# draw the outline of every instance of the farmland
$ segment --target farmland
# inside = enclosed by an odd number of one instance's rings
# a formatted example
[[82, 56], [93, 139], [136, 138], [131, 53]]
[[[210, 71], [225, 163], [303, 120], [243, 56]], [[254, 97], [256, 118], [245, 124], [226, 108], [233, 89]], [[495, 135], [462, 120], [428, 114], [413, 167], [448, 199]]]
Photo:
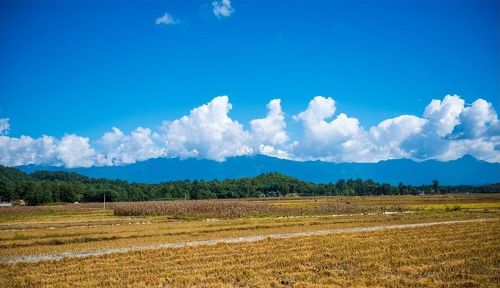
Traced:
[[[133, 287], [311, 287], [376, 286], [495, 287], [499, 280], [500, 252], [500, 194], [459, 194], [452, 195], [416, 196], [311, 197], [235, 200], [214, 200], [112, 203], [103, 208], [101, 203], [71, 204], [47, 206], [19, 206], [0, 209], [0, 267], [0, 287], [72, 287], [76, 286]], [[191, 243], [198, 241], [329, 230], [346, 229], [344, 233], [282, 239], [272, 238], [259, 241], [182, 247], [174, 249], [151, 249], [79, 258], [66, 258], [56, 261], [43, 261], [35, 263], [6, 263], [21, 256], [84, 252], [173, 243]], [[392, 226], [402, 224], [474, 220], [449, 224], [380, 230], [369, 232], [356, 232], [351, 228]]]

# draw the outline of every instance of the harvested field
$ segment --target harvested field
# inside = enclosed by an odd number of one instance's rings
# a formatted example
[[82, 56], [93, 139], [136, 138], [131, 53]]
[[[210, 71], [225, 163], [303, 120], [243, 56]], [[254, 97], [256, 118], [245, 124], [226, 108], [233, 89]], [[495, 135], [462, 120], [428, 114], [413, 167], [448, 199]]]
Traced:
[[[454, 279], [454, 286], [491, 286], [498, 277], [498, 243], [499, 235], [500, 195], [446, 195], [442, 196], [401, 196], [293, 198], [214, 201], [189, 201], [114, 203], [105, 210], [98, 204], [65, 205], [34, 207], [16, 207], [0, 210], [0, 262], [29, 255], [44, 259], [44, 255], [114, 250], [124, 252], [131, 247], [164, 245], [168, 247], [179, 243], [204, 242], [216, 239], [252, 239], [262, 240], [254, 243], [223, 243], [208, 247], [184, 247], [171, 251], [163, 249], [112, 254], [79, 259], [64, 259], [54, 262], [2, 264], [0, 268], [0, 287], [61, 287], [68, 281], [81, 281], [81, 286], [185, 287], [189, 286], [208, 287], [321, 287], [361, 285], [406, 286], [405, 273], [422, 273], [417, 279], [421, 286], [445, 286], [446, 279]], [[451, 221], [477, 221], [479, 218], [487, 221], [457, 223], [441, 226], [417, 227], [394, 231], [375, 231], [356, 234], [353, 229], [363, 231], [372, 227]], [[139, 216], [118, 216], [114, 209], [144, 209], [149, 204], [160, 208], [161, 213], [144, 213]], [[288, 234], [308, 237], [263, 240], [259, 235]], [[351, 231], [345, 234], [315, 236], [315, 231]], [[348, 279], [351, 267], [363, 276], [358, 280]], [[409, 257], [402, 267], [397, 266], [394, 257]], [[78, 272], [78, 268], [98, 276], [93, 280]], [[487, 265], [480, 275], [471, 265]], [[434, 247], [439, 236], [450, 241]], [[447, 270], [438, 270], [437, 263], [452, 266]], [[465, 249], [472, 247], [470, 256], [466, 250], [456, 254], [452, 249]], [[247, 207], [244, 213], [236, 214], [232, 212], [239, 207]], [[387, 247], [393, 247], [397, 255], [392, 258]], [[462, 257], [480, 257], [472, 262]], [[462, 278], [456, 278], [455, 271], [461, 271]], [[366, 272], [358, 269], [367, 269], [373, 265], [374, 270]], [[335, 243], [348, 251], [338, 251]], [[387, 237], [398, 243], [386, 242]], [[418, 249], [408, 243], [418, 243]], [[448, 256], [443, 249], [451, 249]], [[266, 254], [270, 262], [265, 264]], [[332, 275], [339, 278], [333, 282]], [[430, 251], [441, 251], [437, 255]], [[428, 275], [429, 283], [423, 276]]]
[[363, 286], [408, 287], [412, 286], [435, 287], [496, 287], [500, 279], [498, 272], [500, 261], [499, 257], [500, 241], [498, 237], [499, 220], [477, 223], [460, 223], [449, 225], [408, 229], [380, 231], [368, 233], [354, 233], [287, 239], [271, 239], [260, 242], [221, 245], [135, 252], [78, 259], [69, 259], [29, 264], [2, 265], [0, 271], [0, 283], [5, 287], [153, 287], [332, 287]]
[[25, 263], [34, 263], [43, 261], [58, 260], [69, 258], [79, 258], [95, 256], [100, 256], [110, 254], [162, 249], [175, 249], [185, 247], [189, 247], [206, 246], [227, 243], [239, 243], [254, 242], [269, 239], [283, 239], [300, 237], [317, 236], [355, 232], [369, 232], [385, 230], [425, 227], [439, 225], [446, 225], [490, 221], [495, 221], [498, 219], [478, 219], [434, 222], [405, 224], [399, 224], [379, 226], [356, 227], [321, 230], [287, 233], [260, 235], [232, 238], [212, 239], [208, 240], [154, 244], [150, 245], [132, 246], [120, 248], [101, 249], [78, 252], [69, 252], [53, 254], [16, 256], [0, 260], [0, 263], [8, 264]]

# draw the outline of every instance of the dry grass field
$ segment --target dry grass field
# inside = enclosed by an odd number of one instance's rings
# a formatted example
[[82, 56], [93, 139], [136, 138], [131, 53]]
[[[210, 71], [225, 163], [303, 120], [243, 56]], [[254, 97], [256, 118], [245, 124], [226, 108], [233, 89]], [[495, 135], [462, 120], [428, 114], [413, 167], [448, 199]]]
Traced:
[[[113, 203], [103, 210], [101, 204], [87, 204], [32, 207], [16, 207], [0, 209], [0, 263], [0, 287], [254, 287], [344, 287], [348, 286], [421, 287], [498, 287], [500, 280], [500, 195], [447, 195], [443, 196], [400, 196], [261, 199], [218, 201], [186, 201], [139, 203]], [[474, 219], [489, 219], [482, 221], [368, 232], [354, 232], [329, 235], [266, 240], [253, 242], [152, 250], [29, 263], [6, 264], [7, 260], [22, 256], [129, 247], [152, 244], [194, 241], [355, 227], [367, 227], [411, 223], [423, 223]]]

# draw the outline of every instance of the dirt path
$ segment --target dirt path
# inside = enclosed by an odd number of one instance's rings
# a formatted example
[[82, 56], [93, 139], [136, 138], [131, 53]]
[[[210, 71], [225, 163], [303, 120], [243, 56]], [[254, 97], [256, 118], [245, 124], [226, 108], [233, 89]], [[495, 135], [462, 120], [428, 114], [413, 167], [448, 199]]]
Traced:
[[213, 245], [223, 243], [234, 243], [253, 242], [268, 239], [279, 239], [299, 237], [327, 235], [354, 232], [368, 232], [384, 230], [424, 227], [439, 225], [444, 225], [464, 223], [490, 221], [495, 219], [476, 219], [472, 220], [466, 220], [448, 221], [408, 224], [403, 224], [379, 226], [357, 227], [332, 229], [301, 232], [278, 234], [272, 234], [251, 236], [232, 238], [227, 238], [198, 241], [156, 244], [118, 248], [102, 249], [79, 252], [70, 252], [53, 254], [39, 255], [33, 255], [10, 257], [0, 259], [0, 263], [4, 264], [25, 263], [34, 263], [42, 261], [60, 260], [64, 258], [77, 258], [93, 256], [98, 256], [116, 253], [125, 253], [135, 251], [139, 251], [161, 249], [172, 249], [184, 247], [201, 246]]

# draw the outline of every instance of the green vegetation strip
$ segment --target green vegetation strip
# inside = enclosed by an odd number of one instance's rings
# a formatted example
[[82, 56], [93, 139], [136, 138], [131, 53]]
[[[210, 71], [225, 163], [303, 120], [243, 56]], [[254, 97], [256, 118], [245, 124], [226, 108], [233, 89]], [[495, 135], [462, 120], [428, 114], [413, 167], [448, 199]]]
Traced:
[[26, 203], [30, 205], [42, 205], [52, 203], [101, 202], [106, 198], [107, 202], [166, 200], [179, 199], [217, 199], [273, 197], [289, 196], [287, 198], [296, 198], [306, 196], [339, 196], [400, 195], [409, 195], [463, 193], [500, 193], [500, 183], [487, 184], [476, 186], [467, 185], [449, 186], [440, 185], [437, 179], [427, 185], [421, 185], [417, 186], [400, 184], [396, 186], [385, 183], [378, 183], [372, 180], [352, 179], [347, 180], [341, 179], [334, 183], [322, 184], [303, 181], [299, 179], [278, 173], [265, 173], [255, 177], [247, 178], [206, 181], [196, 180], [171, 181], [156, 184], [134, 183], [119, 180], [97, 179], [71, 172], [55, 171], [38, 171], [28, 174], [14, 168], [0, 166], [0, 201], [7, 201], [16, 204]]

